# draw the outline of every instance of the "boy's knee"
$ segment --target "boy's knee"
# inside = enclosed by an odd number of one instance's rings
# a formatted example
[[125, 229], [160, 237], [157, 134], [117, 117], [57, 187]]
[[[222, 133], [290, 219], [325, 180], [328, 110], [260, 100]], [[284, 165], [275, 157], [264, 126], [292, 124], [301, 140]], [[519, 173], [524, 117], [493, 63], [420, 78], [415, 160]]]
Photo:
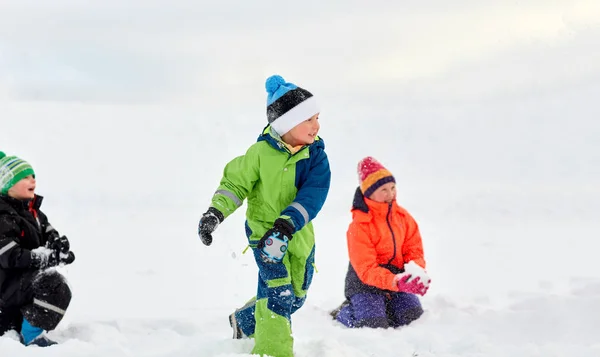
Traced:
[[62, 274], [55, 270], [50, 269], [45, 271], [41, 272], [34, 277], [33, 282], [33, 286], [36, 287], [47, 289], [58, 286], [62, 284], [66, 284], [66, 280]]
[[60, 273], [51, 270], [42, 273], [35, 278], [32, 284], [33, 301], [22, 308], [22, 315], [33, 325], [39, 327], [45, 330], [53, 330], [62, 319], [70, 303], [72, 295], [71, 291], [65, 279]]
[[285, 317], [289, 319], [292, 312], [295, 300], [295, 296], [291, 285], [285, 285], [280, 287], [272, 288], [268, 288], [267, 299], [267, 308], [271, 311], [277, 314]]
[[34, 298], [47, 298], [56, 302], [60, 301], [62, 305], [66, 308], [70, 302], [72, 295], [71, 291], [63, 275], [54, 270], [50, 270], [38, 275], [33, 282], [32, 287]]

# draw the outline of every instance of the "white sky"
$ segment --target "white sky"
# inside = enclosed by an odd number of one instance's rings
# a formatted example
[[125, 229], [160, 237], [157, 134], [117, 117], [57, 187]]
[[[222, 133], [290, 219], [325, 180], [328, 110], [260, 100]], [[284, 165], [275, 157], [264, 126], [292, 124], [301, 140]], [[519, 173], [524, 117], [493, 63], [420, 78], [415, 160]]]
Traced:
[[[110, 102], [146, 101], [204, 98], [215, 100], [231, 95], [240, 96], [251, 91], [250, 96], [263, 97], [253, 89], [268, 75], [277, 72], [310, 83], [322, 82], [321, 92], [363, 91], [370, 93], [396, 90], [413, 92], [438, 90], [466, 96], [473, 95], [472, 90], [462, 91], [457, 88], [457, 79], [469, 85], [481, 81], [481, 73], [463, 68], [485, 69], [503, 64], [507, 59], [520, 62], [523, 48], [528, 48], [526, 67], [512, 80], [492, 75], [479, 85], [482, 92], [490, 92], [531, 85], [531, 76], [545, 79], [551, 86], [553, 81], [574, 81], [600, 71], [600, 2], [594, 0], [530, 1], [509, 2], [497, 0], [484, 2], [463, 0], [450, 2], [434, 1], [347, 1], [325, 2], [313, 0], [297, 2], [254, 1], [250, 2], [164, 1], [65, 0], [52, 2], [5, 0], [0, 3], [0, 96], [22, 99], [68, 100]], [[531, 66], [532, 61], [542, 62], [548, 52], [563, 57], [566, 69], [550, 66]], [[590, 57], [574, 59], [567, 54], [572, 47], [589, 49]]]

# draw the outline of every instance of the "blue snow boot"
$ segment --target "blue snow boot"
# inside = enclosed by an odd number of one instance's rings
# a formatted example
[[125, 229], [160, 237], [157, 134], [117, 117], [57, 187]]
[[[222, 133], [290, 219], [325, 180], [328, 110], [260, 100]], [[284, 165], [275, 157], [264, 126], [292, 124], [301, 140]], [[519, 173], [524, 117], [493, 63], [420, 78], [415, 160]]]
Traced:
[[56, 342], [49, 339], [46, 335], [44, 330], [38, 327], [32, 326], [24, 317], [21, 330], [21, 342], [26, 346], [30, 346], [34, 345], [40, 347], [46, 347], [58, 344]]

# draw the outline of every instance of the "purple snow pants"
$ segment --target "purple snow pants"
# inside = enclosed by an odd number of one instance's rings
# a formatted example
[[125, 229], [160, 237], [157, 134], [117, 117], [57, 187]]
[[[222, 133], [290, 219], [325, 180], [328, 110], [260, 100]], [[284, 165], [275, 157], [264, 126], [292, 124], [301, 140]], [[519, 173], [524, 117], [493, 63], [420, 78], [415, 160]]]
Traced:
[[362, 327], [380, 328], [397, 327], [406, 325], [417, 319], [424, 313], [417, 295], [405, 293], [393, 293], [388, 295], [369, 293], [359, 293], [354, 295], [350, 299], [350, 303], [342, 307], [336, 319], [347, 327], [357, 328]]

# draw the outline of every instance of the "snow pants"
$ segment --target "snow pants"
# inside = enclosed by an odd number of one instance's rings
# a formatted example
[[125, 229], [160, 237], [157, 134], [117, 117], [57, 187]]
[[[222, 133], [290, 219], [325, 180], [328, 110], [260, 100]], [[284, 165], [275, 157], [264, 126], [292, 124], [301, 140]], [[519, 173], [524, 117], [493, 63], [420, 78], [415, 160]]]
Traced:
[[14, 329], [20, 332], [22, 321], [24, 317], [32, 325], [43, 329], [47, 331], [55, 329], [62, 319], [70, 303], [71, 297], [71, 292], [63, 275], [53, 269], [43, 271], [32, 270], [6, 280], [3, 284], [0, 294], [0, 336], [9, 330]]
[[339, 312], [336, 319], [347, 327], [356, 328], [362, 327], [379, 328], [397, 327], [406, 325], [419, 318], [423, 313], [423, 309], [417, 296], [412, 294], [404, 293], [397, 293], [382, 294], [374, 293], [360, 293], [353, 295], [350, 299], [349, 304], [345, 304]]
[[[291, 327], [291, 315], [299, 309], [305, 302], [307, 291], [312, 281], [314, 270], [314, 243], [309, 246], [293, 246], [296, 240], [292, 240], [287, 253], [281, 263], [271, 264], [263, 262], [260, 257], [258, 249], [253, 249], [254, 256], [258, 267], [258, 285], [257, 296], [235, 312], [235, 321], [244, 334], [255, 339], [255, 345], [251, 353], [262, 356], [267, 355], [277, 357], [293, 357], [293, 341]], [[299, 244], [305, 243], [298, 239]]]

